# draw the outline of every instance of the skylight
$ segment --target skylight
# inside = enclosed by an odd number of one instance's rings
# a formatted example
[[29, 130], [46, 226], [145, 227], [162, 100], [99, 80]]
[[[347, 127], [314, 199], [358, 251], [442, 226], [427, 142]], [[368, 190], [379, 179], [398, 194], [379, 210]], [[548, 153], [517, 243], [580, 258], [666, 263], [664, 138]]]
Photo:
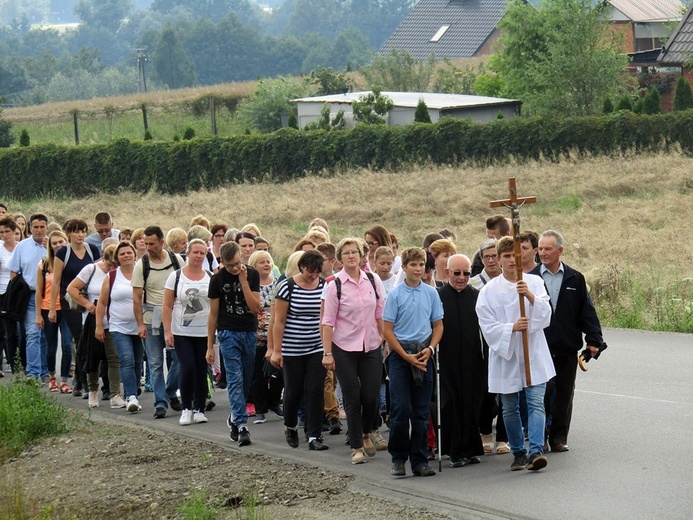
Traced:
[[444, 25], [440, 27], [440, 28], [431, 39], [430, 42], [438, 42], [449, 28], [451, 26], [447, 25]]

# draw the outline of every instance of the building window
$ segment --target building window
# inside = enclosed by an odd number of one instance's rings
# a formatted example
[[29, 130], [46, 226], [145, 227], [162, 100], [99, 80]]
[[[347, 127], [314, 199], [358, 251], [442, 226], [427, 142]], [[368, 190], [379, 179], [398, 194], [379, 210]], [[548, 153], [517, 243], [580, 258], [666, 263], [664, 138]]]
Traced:
[[447, 25], [444, 25], [440, 27], [440, 28], [431, 39], [430, 42], [438, 42], [449, 28], [451, 26]]

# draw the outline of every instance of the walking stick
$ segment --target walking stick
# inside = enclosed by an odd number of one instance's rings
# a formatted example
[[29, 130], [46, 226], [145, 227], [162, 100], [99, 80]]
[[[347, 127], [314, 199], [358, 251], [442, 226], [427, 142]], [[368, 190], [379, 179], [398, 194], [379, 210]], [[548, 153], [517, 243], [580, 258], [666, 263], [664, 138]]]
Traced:
[[435, 355], [436, 363], [436, 394], [437, 436], [437, 445], [439, 468], [439, 473], [442, 473], [442, 454], [441, 431], [441, 407], [440, 382], [439, 345]]

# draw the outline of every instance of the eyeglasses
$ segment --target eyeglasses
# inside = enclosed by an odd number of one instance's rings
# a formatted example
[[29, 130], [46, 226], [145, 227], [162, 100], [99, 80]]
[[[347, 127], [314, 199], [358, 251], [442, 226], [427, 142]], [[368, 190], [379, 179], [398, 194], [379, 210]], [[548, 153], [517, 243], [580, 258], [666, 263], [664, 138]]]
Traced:
[[472, 274], [471, 273], [470, 271], [463, 271], [457, 270], [452, 272], [452, 274], [456, 277], [458, 277], [462, 275], [466, 277], [468, 277]]
[[242, 261], [240, 261], [232, 264], [228, 264], [224, 263], [224, 267], [228, 269], [232, 269], [240, 267], [242, 265]]
[[366, 243], [370, 246], [368, 247], [373, 247], [375, 245], [380, 243], [376, 241], [367, 241]]
[[225, 235], [223, 234], [216, 234], [212, 236], [215, 238], [224, 238]]
[[344, 256], [356, 256], [360, 254], [360, 252], [358, 251], [342, 251], [341, 255]]
[[483, 255], [482, 258], [484, 260], [493, 260], [498, 259], [498, 255], [496, 254], [492, 254], [494, 255]]

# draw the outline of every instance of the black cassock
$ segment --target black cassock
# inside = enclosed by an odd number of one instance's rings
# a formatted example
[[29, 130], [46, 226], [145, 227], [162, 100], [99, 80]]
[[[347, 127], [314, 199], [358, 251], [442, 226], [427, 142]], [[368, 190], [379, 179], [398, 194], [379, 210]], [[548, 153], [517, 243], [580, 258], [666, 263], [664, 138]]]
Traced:
[[484, 451], [479, 431], [479, 416], [484, 395], [487, 388], [487, 364], [484, 355], [475, 307], [478, 295], [478, 291], [469, 285], [462, 291], [458, 291], [446, 283], [442, 288], [438, 289], [444, 309], [444, 330], [439, 349], [440, 357], [441, 417], [442, 438], [441, 445], [443, 453], [447, 453], [453, 459], [483, 455]]

